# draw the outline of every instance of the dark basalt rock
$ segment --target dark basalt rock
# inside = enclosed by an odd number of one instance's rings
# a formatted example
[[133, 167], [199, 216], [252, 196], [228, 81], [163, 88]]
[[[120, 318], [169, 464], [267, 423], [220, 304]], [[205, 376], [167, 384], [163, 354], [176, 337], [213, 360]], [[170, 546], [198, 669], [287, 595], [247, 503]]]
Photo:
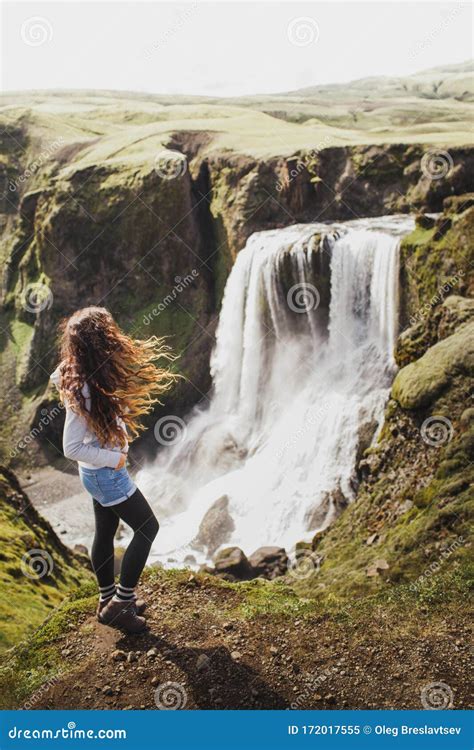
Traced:
[[193, 546], [200, 548], [206, 547], [209, 555], [211, 555], [224, 543], [228, 540], [235, 527], [233, 520], [228, 510], [229, 500], [228, 495], [222, 495], [209, 509], [204, 516], [200, 524], [198, 533], [193, 542]]
[[258, 549], [249, 557], [249, 562], [253, 568], [256, 575], [271, 580], [278, 576], [284, 575], [287, 571], [289, 560], [288, 556], [284, 548], [275, 546], [266, 546]]
[[255, 572], [245, 554], [239, 547], [229, 547], [221, 550], [217, 553], [214, 559], [215, 573], [221, 576], [231, 576], [233, 580], [250, 580], [256, 577]]

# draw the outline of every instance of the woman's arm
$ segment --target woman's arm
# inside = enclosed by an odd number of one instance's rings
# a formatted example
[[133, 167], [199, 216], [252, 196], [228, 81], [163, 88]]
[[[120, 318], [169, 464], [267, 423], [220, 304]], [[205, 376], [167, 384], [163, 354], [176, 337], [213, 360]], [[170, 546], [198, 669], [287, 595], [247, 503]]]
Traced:
[[[62, 398], [66, 412], [66, 417], [63, 435], [63, 452], [66, 458], [90, 464], [99, 468], [107, 467], [116, 469], [124, 467], [126, 460], [125, 451], [121, 452], [104, 449], [92, 444], [85, 443], [84, 440], [89, 431], [87, 423], [84, 417], [76, 413], [68, 404], [67, 397], [63, 393]], [[86, 409], [90, 410], [91, 404], [90, 389], [86, 382], [82, 388]], [[60, 391], [60, 364], [49, 378]]]
[[84, 440], [88, 431], [87, 423], [84, 417], [76, 413], [65, 403], [66, 417], [63, 435], [63, 451], [66, 458], [90, 464], [99, 468], [105, 467], [114, 468], [118, 468], [119, 464], [124, 458], [124, 454], [118, 451], [114, 451], [106, 449], [90, 444], [85, 443]]

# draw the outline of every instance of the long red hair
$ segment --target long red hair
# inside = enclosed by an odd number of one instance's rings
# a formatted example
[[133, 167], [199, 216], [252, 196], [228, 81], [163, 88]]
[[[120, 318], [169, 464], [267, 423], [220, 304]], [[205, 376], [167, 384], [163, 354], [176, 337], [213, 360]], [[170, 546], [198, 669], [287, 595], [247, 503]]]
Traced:
[[[124, 445], [125, 437], [117, 419], [123, 419], [130, 437], [135, 438], [143, 428], [141, 417], [151, 411], [153, 407], [180, 376], [169, 369], [169, 365], [175, 358], [163, 339], [153, 336], [145, 340], [132, 339], [122, 331], [106, 308], [92, 306], [78, 310], [60, 324], [60, 378], [59, 387], [62, 397], [72, 409], [83, 416], [101, 444]], [[86, 402], [82, 391], [86, 382], [90, 392], [90, 411], [86, 407]]]

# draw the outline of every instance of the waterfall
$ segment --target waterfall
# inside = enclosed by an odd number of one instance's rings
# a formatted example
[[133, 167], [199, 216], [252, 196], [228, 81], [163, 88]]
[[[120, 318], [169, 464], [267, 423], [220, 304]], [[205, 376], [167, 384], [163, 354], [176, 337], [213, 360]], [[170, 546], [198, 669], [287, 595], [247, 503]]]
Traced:
[[[161, 451], [155, 463], [138, 473], [137, 481], [154, 506], [162, 525], [153, 556], [165, 563], [184, 562], [191, 554], [197, 562], [205, 562], [219, 545], [238, 545], [248, 554], [265, 544], [290, 547], [328, 525], [347, 503], [354, 499], [356, 487], [356, 460], [362, 441], [373, 437], [381, 423], [384, 407], [395, 370], [393, 351], [397, 328], [398, 251], [400, 236], [411, 230], [413, 223], [410, 217], [384, 217], [344, 223], [300, 225], [253, 234], [238, 255], [226, 285], [211, 363], [213, 386], [209, 404], [192, 415], [178, 441]], [[218, 510], [202, 529], [203, 517], [219, 501]]]

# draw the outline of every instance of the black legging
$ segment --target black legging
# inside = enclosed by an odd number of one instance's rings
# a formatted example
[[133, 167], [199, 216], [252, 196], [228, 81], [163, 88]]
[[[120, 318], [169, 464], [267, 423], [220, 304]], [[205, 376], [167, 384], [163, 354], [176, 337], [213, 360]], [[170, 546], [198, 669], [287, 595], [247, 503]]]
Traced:
[[150, 506], [138, 488], [133, 495], [126, 500], [114, 506], [104, 507], [94, 499], [93, 503], [95, 518], [95, 534], [91, 552], [91, 560], [93, 569], [98, 581], [99, 587], [105, 587], [111, 585], [114, 581], [114, 538], [120, 519], [132, 528], [134, 535], [123, 557], [120, 575], [120, 584], [127, 588], [134, 588], [137, 584], [149, 554], [152, 543], [159, 531], [159, 524]]

